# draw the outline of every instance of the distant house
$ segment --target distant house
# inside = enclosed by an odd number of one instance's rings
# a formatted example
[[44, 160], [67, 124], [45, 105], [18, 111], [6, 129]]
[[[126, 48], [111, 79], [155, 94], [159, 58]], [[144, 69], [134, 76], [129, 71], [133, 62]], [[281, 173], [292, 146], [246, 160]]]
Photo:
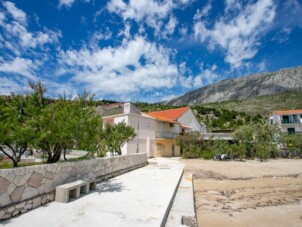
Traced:
[[281, 128], [282, 132], [286, 132], [290, 134], [302, 134], [302, 110], [282, 110], [278, 111], [273, 111], [273, 113], [271, 117], [270, 118], [270, 123], [273, 124], [277, 124]]
[[146, 113], [142, 113], [133, 103], [118, 103], [96, 108], [101, 115], [102, 115], [105, 123], [116, 124], [120, 122], [124, 122], [128, 125], [133, 127], [137, 136], [131, 141], [125, 144], [121, 149], [123, 155], [141, 152], [146, 152], [149, 157], [169, 157], [180, 156], [180, 148], [176, 145], [175, 138], [185, 132], [196, 131], [203, 133], [207, 132], [204, 124], [200, 124], [193, 112], [189, 107], [180, 108], [162, 111]]
[[180, 148], [176, 144], [175, 138], [179, 135], [181, 135], [186, 132], [197, 131], [201, 133], [206, 132], [206, 128], [204, 124], [200, 124], [193, 112], [189, 107], [184, 107], [182, 108], [173, 109], [167, 110], [147, 113], [147, 115], [154, 117], [155, 121], [155, 131], [154, 156], [159, 157], [157, 156], [167, 157], [180, 156]]
[[131, 141], [125, 144], [121, 149], [123, 155], [137, 153], [142, 152], [146, 152], [150, 158], [152, 157], [153, 151], [152, 144], [155, 138], [154, 133], [154, 128], [155, 122], [153, 118], [149, 116], [144, 116], [141, 112], [136, 106], [131, 103], [117, 103], [108, 105], [105, 106], [97, 107], [97, 111], [103, 116], [104, 123], [117, 124], [121, 122], [125, 122], [129, 126], [133, 127], [137, 136]]

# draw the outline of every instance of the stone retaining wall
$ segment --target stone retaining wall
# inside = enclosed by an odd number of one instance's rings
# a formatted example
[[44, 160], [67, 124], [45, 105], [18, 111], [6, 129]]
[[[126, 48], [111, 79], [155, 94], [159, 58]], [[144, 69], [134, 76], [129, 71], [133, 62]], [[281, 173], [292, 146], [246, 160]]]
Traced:
[[74, 162], [68, 162], [35, 166], [0, 170], [0, 220], [9, 218], [37, 207], [54, 200], [56, 187], [60, 185], [82, 179], [92, 179], [96, 178], [100, 181], [110, 178], [143, 166], [147, 164], [147, 157], [146, 153], [111, 157], [99, 158]]

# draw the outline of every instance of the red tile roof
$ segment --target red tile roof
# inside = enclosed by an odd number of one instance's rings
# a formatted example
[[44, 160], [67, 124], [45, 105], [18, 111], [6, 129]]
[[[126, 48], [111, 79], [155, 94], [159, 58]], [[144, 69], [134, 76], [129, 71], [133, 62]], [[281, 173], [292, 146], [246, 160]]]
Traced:
[[152, 112], [146, 113], [149, 115], [155, 118], [162, 119], [162, 120], [166, 119], [168, 120], [175, 121], [189, 109], [191, 107], [184, 107], [180, 108], [167, 110], [162, 111]]
[[281, 110], [279, 111], [273, 111], [273, 114], [285, 115], [288, 114], [302, 114], [302, 110]]

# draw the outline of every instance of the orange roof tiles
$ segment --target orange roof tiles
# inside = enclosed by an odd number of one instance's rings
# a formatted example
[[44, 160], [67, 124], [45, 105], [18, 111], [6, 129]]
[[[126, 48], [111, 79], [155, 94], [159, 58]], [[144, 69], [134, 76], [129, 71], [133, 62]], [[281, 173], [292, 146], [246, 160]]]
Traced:
[[279, 111], [273, 111], [273, 114], [285, 115], [288, 114], [302, 114], [302, 110], [281, 110]]
[[164, 119], [168, 120], [175, 121], [191, 107], [183, 107], [181, 108], [166, 110], [162, 111], [152, 112], [146, 113], [149, 115], [155, 118], [161, 119], [164, 120]]

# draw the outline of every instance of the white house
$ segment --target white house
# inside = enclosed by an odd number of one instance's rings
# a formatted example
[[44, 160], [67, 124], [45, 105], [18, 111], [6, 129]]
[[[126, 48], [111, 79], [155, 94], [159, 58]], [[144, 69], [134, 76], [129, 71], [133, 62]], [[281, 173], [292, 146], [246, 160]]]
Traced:
[[302, 110], [285, 110], [281, 111], [273, 111], [273, 113], [271, 117], [270, 118], [270, 123], [272, 124], [276, 124], [281, 128], [282, 132], [285, 132], [295, 134], [302, 134]]
[[141, 152], [146, 152], [149, 157], [166, 157], [181, 156], [180, 149], [176, 144], [175, 138], [187, 131], [197, 131], [202, 133], [206, 133], [206, 128], [204, 124], [200, 124], [193, 112], [189, 107], [178, 108], [174, 109], [148, 113], [142, 113], [136, 106], [131, 103], [118, 103], [96, 108], [101, 115], [103, 116], [104, 122], [116, 124], [120, 122], [124, 122], [128, 125], [133, 127], [137, 136], [131, 141], [125, 144], [121, 149], [123, 155]]
[[117, 124], [121, 122], [125, 122], [129, 126], [133, 127], [137, 136], [131, 141], [125, 144], [121, 149], [123, 155], [137, 153], [142, 152], [146, 152], [149, 157], [153, 157], [152, 145], [155, 138], [155, 120], [151, 117], [142, 115], [141, 111], [137, 107], [131, 103], [117, 103], [99, 107], [98, 106], [97, 110], [102, 116], [105, 123]]

